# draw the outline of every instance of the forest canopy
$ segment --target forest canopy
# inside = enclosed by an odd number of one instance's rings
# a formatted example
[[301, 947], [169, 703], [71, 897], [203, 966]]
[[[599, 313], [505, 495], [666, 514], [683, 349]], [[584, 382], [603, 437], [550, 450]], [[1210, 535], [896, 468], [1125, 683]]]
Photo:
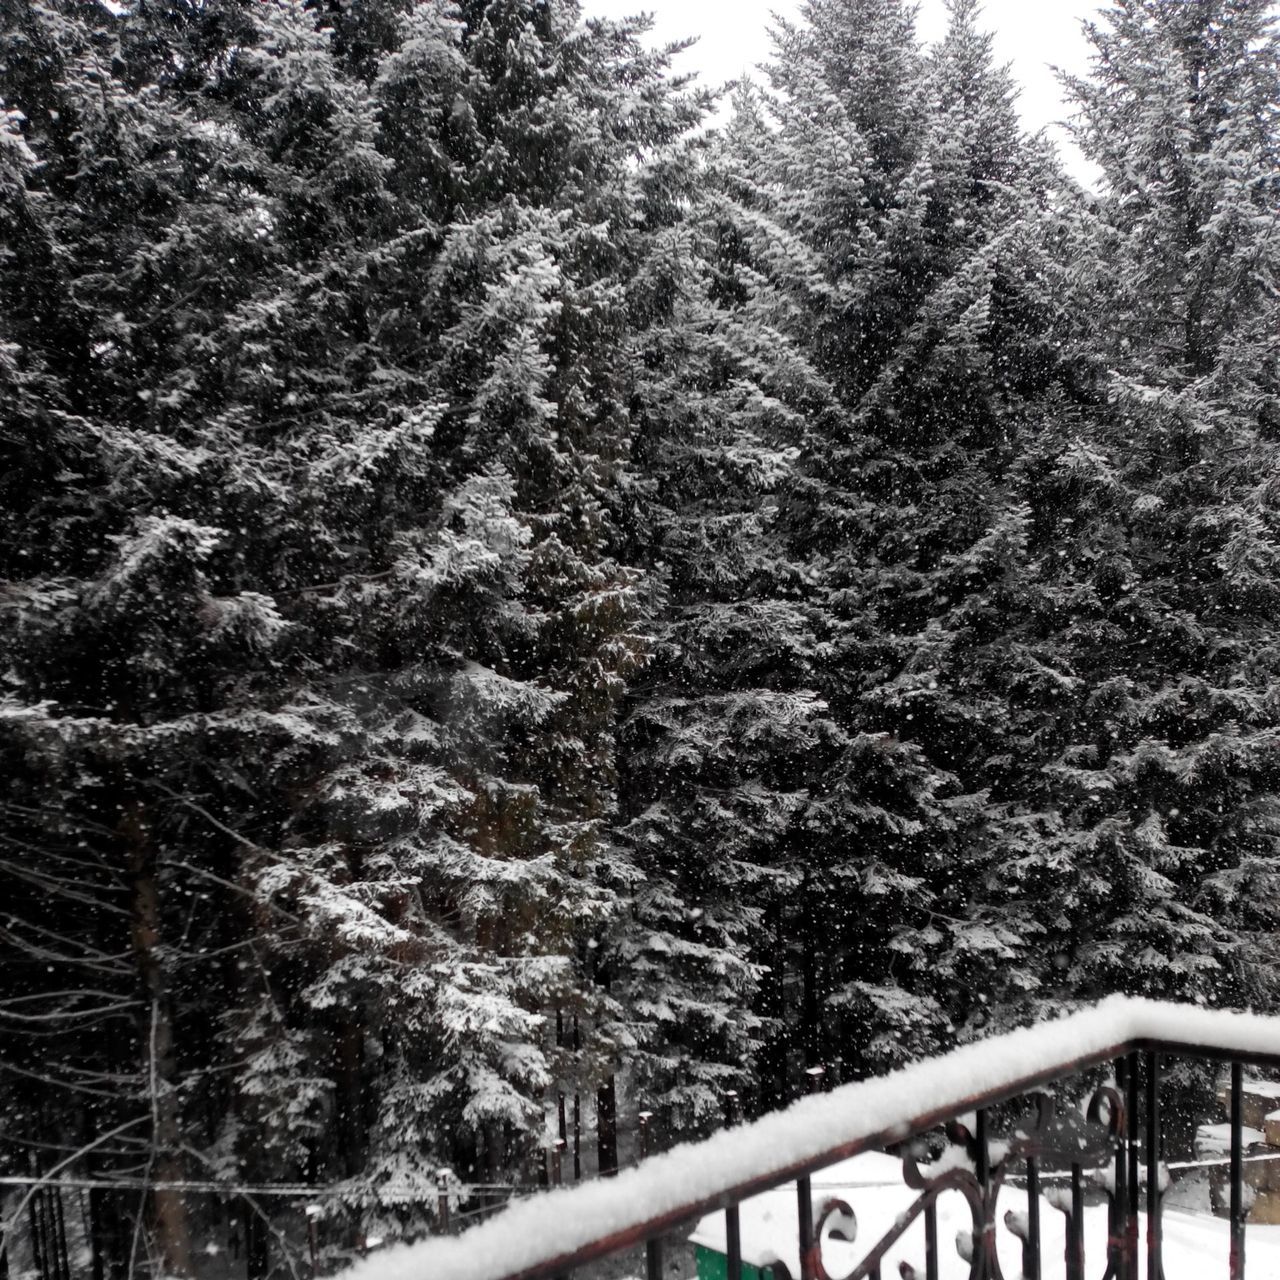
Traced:
[[589, 18], [569, 0], [0, 0], [0, 1175], [71, 1167], [103, 1183], [158, 1185], [148, 1200], [96, 1190], [89, 1201], [98, 1280], [134, 1269], [192, 1274], [195, 1206], [168, 1183], [327, 1185], [325, 1248], [347, 1257], [357, 1235], [413, 1236], [432, 1227], [440, 1167], [471, 1183], [518, 1184], [541, 1164], [562, 1089], [606, 1110], [650, 1108], [672, 1138], [718, 1125], [731, 1089], [751, 1113], [784, 1105], [818, 1062], [855, 1078], [1115, 992], [1274, 1011], [1280, 803], [1280, 235], [1280, 52], [1274, 4], [1260, 0], [1117, 0], [1090, 25], [1092, 69], [1070, 82], [1076, 139], [1102, 179], [1086, 191], [1020, 118], [975, 0], [951, 0], [949, 34], [925, 46], [902, 0], [810, 0], [778, 27], [766, 75], [734, 87], [727, 116], [641, 21]]

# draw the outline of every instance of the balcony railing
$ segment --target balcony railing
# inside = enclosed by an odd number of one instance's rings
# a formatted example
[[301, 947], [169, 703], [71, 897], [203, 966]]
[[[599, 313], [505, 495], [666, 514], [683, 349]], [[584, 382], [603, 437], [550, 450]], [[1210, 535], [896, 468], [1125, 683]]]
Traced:
[[[893, 1073], [805, 1098], [781, 1112], [644, 1160], [617, 1177], [534, 1195], [457, 1237], [440, 1237], [369, 1259], [352, 1273], [355, 1280], [560, 1280], [615, 1255], [631, 1255], [646, 1280], [672, 1280], [663, 1266], [664, 1242], [673, 1230], [711, 1214], [722, 1214], [723, 1268], [728, 1280], [743, 1278], [742, 1215], [752, 1197], [784, 1187], [792, 1239], [752, 1268], [777, 1280], [886, 1280], [888, 1267], [907, 1280], [1014, 1280], [1019, 1266], [1026, 1280], [1063, 1276], [1070, 1280], [1164, 1280], [1162, 1198], [1168, 1185], [1161, 1117], [1162, 1081], [1175, 1061], [1210, 1062], [1223, 1073], [1229, 1140], [1221, 1173], [1229, 1202], [1221, 1253], [1192, 1274], [1244, 1277], [1246, 1256], [1245, 1069], [1280, 1066], [1280, 1019], [1112, 997], [1092, 1009], [964, 1047]], [[857, 1193], [829, 1195], [821, 1172], [862, 1153], [888, 1149], [901, 1159], [905, 1184], [915, 1195], [875, 1239], [859, 1239]], [[939, 1201], [966, 1208], [956, 1244], [939, 1238]], [[1086, 1204], [1105, 1200], [1106, 1235], [1088, 1239]], [[1052, 1255], [1047, 1250], [1046, 1206], [1062, 1215]], [[921, 1149], [942, 1130], [948, 1145]], [[1065, 1104], [1077, 1083], [1082, 1107]], [[1269, 1259], [1258, 1275], [1280, 1275]]]

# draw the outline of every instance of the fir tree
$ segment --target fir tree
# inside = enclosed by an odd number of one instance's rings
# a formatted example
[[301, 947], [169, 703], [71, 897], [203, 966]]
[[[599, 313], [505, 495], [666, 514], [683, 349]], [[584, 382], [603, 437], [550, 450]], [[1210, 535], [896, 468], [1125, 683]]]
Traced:
[[760, 124], [756, 95], [746, 87], [738, 93], [729, 141], [713, 143], [700, 168], [689, 168], [689, 211], [649, 261], [644, 283], [661, 312], [638, 336], [638, 461], [644, 485], [644, 556], [653, 576], [654, 657], [633, 692], [624, 731], [623, 837], [632, 868], [631, 918], [612, 948], [639, 1040], [630, 1067], [642, 1097], [679, 1133], [722, 1123], [727, 1090], [754, 1090], [772, 1056], [766, 1090], [774, 1102], [787, 1092], [782, 958], [773, 954], [774, 931], [800, 875], [794, 850], [809, 803], [808, 781], [839, 748], [840, 735], [814, 689], [807, 620], [792, 597], [798, 573], [777, 536], [777, 494], [793, 473], [807, 415], [830, 413], [834, 398], [786, 330], [804, 279], [819, 276], [818, 264], [776, 221], [743, 153]]
[[1080, 107], [1080, 142], [1105, 175], [1097, 227], [1103, 344], [1111, 373], [1087, 443], [1062, 456], [1050, 486], [1079, 493], [1084, 512], [1064, 503], [1055, 526], [1062, 641], [1076, 686], [1064, 712], [1061, 750], [1051, 767], [1059, 780], [1065, 877], [1049, 932], [1073, 996], [1116, 989], [1223, 1003], [1273, 1000], [1267, 952], [1252, 941], [1266, 925], [1275, 865], [1274, 508], [1267, 477], [1273, 467], [1274, 325], [1277, 45], [1271, 5], [1239, 2], [1188, 5], [1138, 0], [1118, 4], [1088, 30], [1096, 51], [1093, 78], [1072, 82]]
[[[801, 462], [782, 511], [790, 552], [804, 564], [810, 631], [825, 638], [817, 685], [848, 740], [846, 751], [815, 790], [797, 949], [810, 1053], [832, 1038], [858, 1071], [930, 1050], [970, 1019], [972, 991], [984, 991], [1013, 954], [1017, 933], [977, 906], [997, 868], [1009, 796], [994, 793], [988, 759], [1004, 753], [1009, 655], [1002, 614], [1019, 597], [1026, 507], [1011, 478], [1029, 422], [1070, 378], [1059, 344], [1066, 330], [1048, 291], [1063, 220], [1055, 168], [1041, 146], [1020, 136], [1008, 73], [995, 64], [972, 3], [956, 3], [947, 39], [927, 53], [902, 35], [911, 10], [890, 4], [810, 5], [807, 27], [784, 28], [774, 79], [783, 90], [770, 160], [782, 218], [823, 261], [827, 290], [803, 330], [816, 362], [837, 387], [842, 410], [833, 422], [816, 420], [801, 442]], [[875, 101], [911, 101], [894, 115], [891, 140]], [[870, 101], [860, 87], [882, 79], [890, 67], [899, 81]]]
[[[58, 1001], [68, 1063], [118, 1087], [106, 1103], [66, 1108], [66, 1125], [88, 1140], [124, 1129], [96, 1151], [111, 1168], [142, 1155], [157, 1176], [344, 1179], [351, 1208], [396, 1233], [422, 1229], [439, 1164], [510, 1177], [541, 1131], [541, 1092], [553, 1081], [544, 1011], [556, 1001], [619, 1024], [592, 971], [591, 944], [617, 910], [605, 828], [614, 804], [612, 710], [643, 648], [633, 626], [637, 575], [616, 559], [616, 510], [628, 445], [628, 405], [617, 373], [629, 326], [625, 286], [646, 256], [633, 155], [676, 139], [700, 114], [627, 24], [580, 24], [573, 4], [362, 6], [333, 30], [314, 9], [286, 1], [201, 8], [58, 6], [23, 9], [5, 31], [5, 375], [18, 392], [4, 401], [5, 491], [5, 804], [38, 875], [17, 899], [2, 1013], [18, 1029], [3, 1103], [23, 1142], [70, 1086], [27, 1082], [41, 1045], [21, 1028], [26, 1001]], [[161, 1265], [189, 1268], [181, 1199], [156, 1194], [151, 1214]], [[51, 936], [76, 985], [42, 963]]]

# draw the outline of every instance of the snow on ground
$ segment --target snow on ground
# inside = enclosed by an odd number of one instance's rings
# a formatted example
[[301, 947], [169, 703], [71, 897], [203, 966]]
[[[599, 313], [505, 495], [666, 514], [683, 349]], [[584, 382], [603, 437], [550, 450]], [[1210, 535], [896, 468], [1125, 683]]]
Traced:
[[[825, 1197], [839, 1197], [854, 1210], [857, 1231], [852, 1245], [828, 1239], [823, 1254], [832, 1275], [846, 1275], [894, 1225], [919, 1195], [903, 1185], [901, 1160], [878, 1153], [868, 1153], [830, 1167], [812, 1178], [812, 1193], [815, 1210]], [[1202, 1280], [1227, 1274], [1229, 1241], [1227, 1220], [1167, 1208], [1163, 1215], [1165, 1280]], [[794, 1184], [789, 1184], [744, 1201], [739, 1211], [743, 1261], [758, 1266], [781, 1260], [794, 1278], [800, 1276], [796, 1224], [797, 1204]], [[938, 1201], [940, 1280], [967, 1280], [969, 1268], [954, 1246], [958, 1235], [972, 1232], [972, 1217], [967, 1203], [958, 1192], [948, 1191]], [[1249, 1274], [1264, 1277], [1280, 1277], [1280, 1226], [1248, 1226], [1246, 1252]], [[1063, 1273], [1065, 1254], [1065, 1216], [1042, 1194], [1040, 1206], [1042, 1267], [1045, 1276]], [[1107, 1211], [1105, 1203], [1085, 1207], [1085, 1253], [1087, 1274], [1101, 1274], [1106, 1255]], [[924, 1275], [924, 1225], [919, 1217], [887, 1255], [882, 1274], [897, 1275], [902, 1260]], [[691, 1241], [722, 1253], [725, 1249], [725, 1215], [720, 1211], [701, 1219]], [[1006, 1276], [1021, 1275], [1021, 1242], [1003, 1226], [996, 1232], [1002, 1269]], [[1002, 1223], [1006, 1212], [1026, 1214], [1026, 1190], [1005, 1187], [998, 1201], [997, 1221]], [[1146, 1215], [1139, 1224], [1140, 1249], [1145, 1253]]]
[[425, 1276], [464, 1280], [500, 1280], [540, 1263], [550, 1263], [617, 1233], [665, 1230], [681, 1216], [705, 1212], [749, 1178], [785, 1180], [832, 1159], [836, 1147], [845, 1156], [906, 1136], [921, 1118], [944, 1119], [970, 1109], [974, 1097], [1023, 1092], [1071, 1065], [1101, 1062], [1136, 1041], [1163, 1041], [1188, 1047], [1205, 1046], [1236, 1053], [1280, 1056], [1280, 1019], [1114, 996], [1089, 1009], [927, 1059], [880, 1078], [850, 1084], [698, 1143], [683, 1145], [612, 1178], [532, 1196], [460, 1236], [434, 1239], [387, 1250], [351, 1268], [350, 1280], [421, 1280]]

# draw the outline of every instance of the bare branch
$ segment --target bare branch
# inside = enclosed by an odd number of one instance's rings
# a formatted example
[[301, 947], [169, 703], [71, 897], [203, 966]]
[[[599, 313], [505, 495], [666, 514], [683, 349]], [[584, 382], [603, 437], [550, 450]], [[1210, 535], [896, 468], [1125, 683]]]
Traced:
[[27, 1193], [0, 1228], [0, 1249], [5, 1247], [14, 1228], [20, 1221], [31, 1200], [38, 1191], [55, 1180], [57, 1174], [90, 1152], [99, 1148], [112, 1139], [146, 1121], [149, 1117], [141, 1116], [124, 1123], [78, 1148], [70, 1155], [55, 1165], [32, 1184]]

